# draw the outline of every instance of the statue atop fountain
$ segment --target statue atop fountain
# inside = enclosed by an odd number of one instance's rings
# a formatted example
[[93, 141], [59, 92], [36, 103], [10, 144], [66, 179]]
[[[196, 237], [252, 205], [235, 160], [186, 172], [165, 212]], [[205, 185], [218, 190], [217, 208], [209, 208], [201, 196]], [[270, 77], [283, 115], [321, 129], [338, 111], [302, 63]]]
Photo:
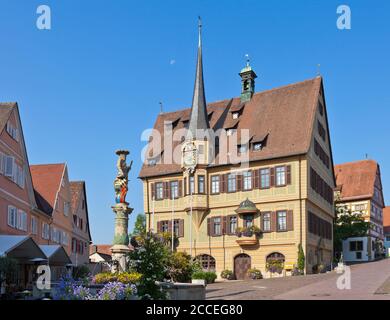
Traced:
[[111, 248], [113, 265], [112, 272], [125, 272], [127, 263], [126, 258], [130, 250], [129, 247], [128, 224], [128, 215], [132, 213], [133, 209], [129, 207], [129, 203], [126, 202], [126, 197], [128, 190], [128, 173], [130, 172], [133, 162], [131, 161], [130, 165], [126, 165], [126, 159], [130, 152], [126, 150], [119, 150], [115, 152], [118, 156], [117, 166], [118, 172], [114, 181], [115, 199], [116, 204], [112, 208], [115, 214], [115, 229], [113, 247]]

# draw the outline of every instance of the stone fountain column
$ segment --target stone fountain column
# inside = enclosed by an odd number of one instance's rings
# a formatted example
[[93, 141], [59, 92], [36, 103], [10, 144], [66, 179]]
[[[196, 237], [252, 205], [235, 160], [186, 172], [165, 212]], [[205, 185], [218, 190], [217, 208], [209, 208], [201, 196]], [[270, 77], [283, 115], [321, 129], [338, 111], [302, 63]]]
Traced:
[[128, 174], [131, 169], [132, 161], [128, 167], [126, 164], [126, 158], [129, 153], [127, 150], [119, 150], [115, 152], [119, 156], [117, 164], [118, 172], [116, 179], [114, 181], [114, 188], [116, 195], [115, 199], [116, 203], [112, 208], [112, 209], [115, 214], [115, 229], [113, 245], [111, 248], [113, 265], [112, 266], [112, 272], [125, 272], [127, 263], [126, 258], [130, 251], [129, 247], [128, 224], [128, 217], [134, 209], [129, 207], [129, 203], [125, 202], [128, 189]]

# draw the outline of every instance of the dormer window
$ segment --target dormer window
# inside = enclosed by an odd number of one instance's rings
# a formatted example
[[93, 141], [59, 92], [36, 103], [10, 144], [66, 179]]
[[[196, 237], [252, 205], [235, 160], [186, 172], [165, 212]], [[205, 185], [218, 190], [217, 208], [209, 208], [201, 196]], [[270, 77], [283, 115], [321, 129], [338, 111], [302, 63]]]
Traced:
[[156, 166], [157, 162], [157, 160], [155, 159], [149, 159], [148, 162], [148, 166]]
[[18, 129], [11, 124], [12, 123], [8, 121], [6, 126], [6, 130], [7, 132], [14, 140], [18, 141]]
[[253, 151], [261, 151], [261, 150], [263, 146], [264, 145], [260, 142], [256, 142], [258, 143], [254, 143], [253, 146]]
[[238, 153], [243, 154], [241, 153], [246, 153], [248, 149], [247, 145], [238, 145]]
[[238, 119], [239, 117], [239, 112], [233, 112], [232, 115], [233, 120], [234, 119]]
[[188, 129], [189, 127], [189, 121], [183, 121], [183, 124], [184, 128]]
[[234, 130], [235, 129], [231, 128], [226, 130], [227, 136], [231, 136], [233, 134]]

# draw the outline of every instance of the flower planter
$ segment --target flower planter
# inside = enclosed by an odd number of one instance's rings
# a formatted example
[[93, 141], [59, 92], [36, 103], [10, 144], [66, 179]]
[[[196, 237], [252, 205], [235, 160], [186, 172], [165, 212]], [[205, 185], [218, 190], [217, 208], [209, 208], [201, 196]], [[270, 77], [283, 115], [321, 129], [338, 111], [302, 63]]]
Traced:
[[236, 242], [241, 246], [254, 245], [258, 244], [258, 239], [256, 235], [253, 235], [249, 237], [247, 237], [243, 235], [243, 236], [237, 239]]

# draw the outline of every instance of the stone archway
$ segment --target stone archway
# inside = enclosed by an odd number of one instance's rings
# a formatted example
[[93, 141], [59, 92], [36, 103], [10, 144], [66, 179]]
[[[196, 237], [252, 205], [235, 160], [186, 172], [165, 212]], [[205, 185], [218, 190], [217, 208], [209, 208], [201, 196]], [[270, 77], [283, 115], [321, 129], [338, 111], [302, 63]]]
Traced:
[[234, 271], [235, 279], [240, 280], [248, 279], [248, 271], [251, 267], [251, 258], [249, 255], [245, 254], [238, 254], [234, 259]]

